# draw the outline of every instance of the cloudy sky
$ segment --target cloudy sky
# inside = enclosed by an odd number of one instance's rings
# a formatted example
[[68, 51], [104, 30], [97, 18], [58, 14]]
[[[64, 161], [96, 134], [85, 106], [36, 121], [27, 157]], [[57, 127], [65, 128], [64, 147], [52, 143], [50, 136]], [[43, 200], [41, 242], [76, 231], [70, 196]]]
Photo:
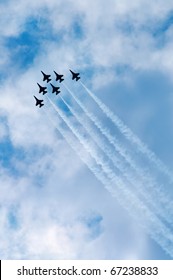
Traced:
[[[6, 0], [1, 0], [0, 8], [0, 145], [0, 259], [171, 259], [173, 255], [173, 236], [168, 235], [172, 228], [171, 220], [167, 215], [172, 212], [171, 203], [173, 196], [171, 177], [167, 171], [173, 169], [172, 145], [173, 141], [173, 115], [172, 111], [173, 101], [173, 57], [172, 53], [173, 33], [173, 1], [154, 1], [102, 0], [41, 0]], [[139, 146], [126, 137], [98, 105], [80, 82], [72, 81], [69, 69], [80, 72], [81, 82], [118, 117], [130, 131], [149, 147], [151, 153], [144, 155]], [[49, 97], [57, 108], [53, 107], [47, 98], [38, 93], [37, 82], [47, 87], [40, 70], [52, 75], [52, 83], [57, 84], [53, 70], [64, 75], [65, 80], [61, 85], [61, 95], [71, 107], [67, 107], [59, 97], [52, 95], [49, 85]], [[126, 159], [114, 152], [110, 137], [117, 138], [121, 152], [126, 151]], [[101, 123], [102, 128], [108, 130], [109, 140], [94, 125], [91, 120], [94, 115]], [[92, 115], [88, 115], [76, 102], [68, 90], [68, 87]], [[44, 100], [45, 106], [41, 108], [35, 107], [34, 95]], [[165, 225], [163, 237], [156, 228], [159, 222]], [[132, 159], [133, 165], [140, 174], [135, 173], [125, 160]], [[73, 109], [84, 125], [80, 124], [69, 108]], [[117, 167], [124, 171], [115, 173], [116, 166], [115, 161], [119, 157]], [[66, 122], [70, 121], [70, 126], [59, 116], [60, 109]], [[156, 154], [156, 160], [151, 162], [152, 152]], [[166, 200], [167, 211], [161, 208]], [[100, 140], [91, 142], [96, 134]], [[138, 214], [140, 210], [144, 215], [140, 220]], [[151, 221], [157, 222], [155, 227], [151, 227]], [[169, 244], [171, 248], [169, 253], [165, 244]], [[119, 188], [123, 181], [124, 191]], [[106, 151], [98, 147], [99, 142]], [[131, 181], [132, 189], [128, 181], [128, 175]], [[87, 134], [92, 129], [92, 135]], [[143, 193], [138, 194], [139, 188]]]

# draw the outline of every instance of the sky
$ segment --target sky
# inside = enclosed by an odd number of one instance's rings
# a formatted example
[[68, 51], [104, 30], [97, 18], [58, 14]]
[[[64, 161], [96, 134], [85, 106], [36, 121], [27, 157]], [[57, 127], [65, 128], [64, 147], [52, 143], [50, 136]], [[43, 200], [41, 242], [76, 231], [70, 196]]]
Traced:
[[[0, 8], [0, 164], [0, 259], [173, 259], [173, 240], [171, 214], [173, 210], [172, 202], [173, 194], [171, 176], [166, 172], [173, 169], [172, 145], [173, 141], [173, 115], [172, 111], [173, 101], [173, 58], [172, 54], [173, 32], [173, 1], [158, 0], [156, 5], [155, 1], [101, 0], [63, 0], [24, 0], [1, 0]], [[59, 96], [52, 95], [50, 86], [43, 82], [41, 70], [51, 75], [52, 82], [62, 89]], [[49, 91], [44, 97], [38, 93], [37, 83], [48, 87]], [[69, 69], [80, 73], [80, 82], [72, 81]], [[44, 100], [45, 107], [40, 108], [36, 107], [33, 95]], [[55, 79], [54, 71], [64, 75], [64, 80], [60, 85]], [[84, 109], [79, 106], [71, 93], [80, 101]], [[96, 96], [101, 102], [100, 106], [91, 95]], [[60, 97], [61, 95], [70, 107], [66, 106]], [[114, 147], [110, 142], [117, 139]], [[137, 136], [143, 146], [136, 142]], [[119, 128], [116, 116], [121, 122]], [[145, 145], [151, 151], [146, 153]], [[101, 129], [95, 126], [99, 122]], [[132, 165], [127, 161], [131, 159]]]

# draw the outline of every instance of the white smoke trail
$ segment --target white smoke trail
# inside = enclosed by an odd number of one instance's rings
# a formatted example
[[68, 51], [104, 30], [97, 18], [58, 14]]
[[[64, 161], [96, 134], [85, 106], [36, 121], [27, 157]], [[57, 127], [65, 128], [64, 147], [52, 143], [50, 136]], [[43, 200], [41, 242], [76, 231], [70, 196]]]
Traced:
[[[83, 118], [81, 114], [76, 110], [71, 107], [65, 99], [61, 96], [60, 97], [63, 102], [67, 107], [73, 115], [82, 126], [88, 133], [95, 142], [97, 146], [101, 149], [103, 153], [105, 153], [108, 158], [113, 162], [114, 166], [117, 169], [122, 173], [122, 177], [123, 175], [125, 176], [128, 181], [129, 179], [129, 173], [120, 160], [119, 160], [115, 157], [113, 157], [113, 155], [112, 151], [109, 147], [100, 137], [95, 131], [89, 124], [90, 123], [86, 123], [85, 118]], [[128, 174], [126, 174], [127, 172], [128, 172]]]
[[159, 158], [150, 150], [149, 149], [132, 131], [120, 120], [118, 116], [113, 113], [101, 100], [97, 97], [81, 82], [80, 82], [83, 87], [88, 93], [90, 96], [96, 103], [100, 108], [107, 116], [119, 129], [124, 136], [130, 141], [137, 146], [135, 146], [135, 147], [146, 156], [147, 156], [149, 160], [155, 164], [158, 168], [158, 169], [167, 175], [170, 179], [171, 183], [173, 182], [173, 176], [171, 172]]
[[[81, 143], [77, 141], [77, 139], [73, 137], [73, 134], [69, 136], [64, 128], [59, 123], [58, 127], [57, 124], [47, 112], [43, 107], [43, 109], [48, 119], [51, 123], [56, 129], [63, 137], [72, 149], [76, 152], [79, 157], [86, 165], [89, 169], [96, 177], [101, 183], [106, 184], [107, 180], [105, 176], [100, 170], [94, 162], [94, 160], [91, 160], [91, 158], [84, 156], [84, 152], [83, 151], [84, 149]], [[59, 117], [63, 120], [61, 116], [59, 114]], [[57, 110], [56, 112], [58, 113]]]
[[[62, 110], [61, 110], [56, 106], [55, 105], [49, 97], [47, 97], [50, 103], [60, 116], [73, 133], [78, 139], [80, 143], [84, 146], [86, 150], [90, 155], [90, 156], [94, 158], [97, 164], [101, 166], [106, 172], [110, 180], [112, 180], [114, 177], [115, 176], [108, 163], [105, 163], [104, 159], [101, 156], [96, 150], [96, 146], [94, 146], [92, 142], [91, 142], [83, 136], [77, 127], [73, 125]], [[118, 181], [118, 178], [117, 179]]]
[[[64, 85], [67, 90], [76, 102], [85, 113], [88, 117], [101, 132], [108, 140], [113, 146], [120, 154], [130, 165], [136, 172], [136, 181], [135, 178], [133, 183], [138, 182], [137, 185], [137, 192], [140, 192], [152, 205], [156, 210], [159, 215], [163, 217], [167, 222], [171, 224], [173, 223], [173, 218], [172, 220], [173, 214], [172, 203], [170, 203], [170, 200], [166, 195], [161, 189], [158, 184], [150, 174], [143, 172], [143, 170], [135, 163], [127, 152], [118, 140], [110, 134], [109, 130], [103, 126], [103, 124], [99, 121], [95, 115], [94, 115], [86, 108], [67, 86], [68, 85]], [[128, 176], [127, 170], [124, 170], [124, 175]], [[112, 154], [112, 159], [115, 159], [113, 152]], [[129, 175], [129, 180], [130, 178], [130, 173]]]
[[[80, 135], [79, 131], [73, 126], [65, 115], [61, 110], [57, 108], [51, 100], [47, 97], [50, 103], [56, 111], [60, 117], [70, 129], [75, 136], [77, 137], [79, 141], [89, 153], [91, 157], [95, 160], [96, 164], [92, 165], [86, 161], [86, 163], [90, 170], [94, 173], [97, 178], [108, 190], [112, 195], [116, 197], [123, 207], [125, 207], [128, 211], [134, 218], [138, 220], [138, 222], [150, 235], [172, 258], [173, 256], [173, 236], [171, 232], [149, 209], [124, 186], [123, 182], [114, 175], [111, 170], [97, 155], [84, 139]], [[71, 142], [71, 141], [63, 128], [58, 126], [57, 128], [67, 141], [76, 151], [79, 155], [78, 149]], [[100, 170], [98, 169], [101, 163], [102, 169]], [[103, 168], [105, 174], [101, 173]], [[85, 158], [81, 159], [85, 162]]]
[[130, 156], [115, 136], [114, 137], [110, 134], [109, 130], [105, 127], [103, 125], [94, 114], [93, 114], [89, 111], [88, 110], [74, 94], [67, 86], [67, 85], [64, 84], [64, 86], [73, 98], [75, 101], [84, 112], [90, 120], [90, 121], [94, 123], [94, 124], [100, 131], [108, 140], [114, 147], [117, 152], [124, 158], [137, 173], [138, 174], [143, 171], [139, 169], [139, 168], [134, 162]]
[[137, 180], [134, 176], [130, 174], [130, 170], [124, 167], [124, 166], [120, 160], [113, 156], [113, 152], [112, 151], [102, 138], [98, 136], [91, 126], [87, 123], [85, 123], [85, 120], [77, 110], [76, 111], [66, 102], [62, 96], [60, 96], [61, 99], [78, 121], [85, 129], [89, 134], [102, 151], [113, 163], [114, 167], [120, 171], [121, 173], [121, 177], [125, 177], [126, 181], [126, 183], [129, 188], [129, 185], [135, 186], [136, 183], [138, 186], [138, 190], [143, 196], [147, 201], [147, 202], [154, 211], [154, 213], [165, 219], [169, 224], [171, 218], [171, 222], [172, 220], [172, 215], [169, 217], [162, 208], [163, 205], [160, 205], [160, 201], [158, 200], [154, 200], [150, 193], [146, 192], [141, 182], [137, 182]]

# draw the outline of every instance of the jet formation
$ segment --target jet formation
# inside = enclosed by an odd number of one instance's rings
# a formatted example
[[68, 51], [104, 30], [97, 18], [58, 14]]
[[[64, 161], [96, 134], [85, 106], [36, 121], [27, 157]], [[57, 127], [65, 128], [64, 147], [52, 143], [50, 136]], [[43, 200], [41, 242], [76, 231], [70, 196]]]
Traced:
[[[47, 82], [47, 84], [50, 84], [52, 90], [52, 94], [56, 93], [54, 94], [58, 95], [61, 91], [59, 86], [56, 86], [52, 83], [49, 82], [52, 81], [51, 75], [49, 74], [47, 74], [42, 71], [41, 72], [43, 76], [43, 82]], [[49, 92], [47, 86], [43, 86], [38, 83], [37, 84], [39, 88], [39, 93], [44, 95]], [[53, 71], [55, 75], [55, 81], [60, 83], [64, 81], [64, 76], [63, 74], [59, 74], [55, 71]], [[78, 81], [80, 78], [80, 73], [76, 73], [71, 70], [68, 70], [71, 72], [72, 76], [72, 80], [74, 80]], [[44, 106], [44, 100], [38, 99], [34, 94], [34, 96], [36, 103], [35, 105], [40, 107]]]

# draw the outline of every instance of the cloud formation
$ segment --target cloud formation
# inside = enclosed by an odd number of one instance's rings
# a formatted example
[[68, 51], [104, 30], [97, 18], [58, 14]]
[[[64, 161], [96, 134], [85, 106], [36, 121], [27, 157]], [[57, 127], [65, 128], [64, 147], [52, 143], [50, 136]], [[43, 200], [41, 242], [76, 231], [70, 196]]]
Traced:
[[[33, 106], [33, 95], [37, 93], [37, 82], [42, 82], [41, 69], [53, 74], [53, 70], [63, 72], [70, 86], [68, 68], [75, 68], [81, 72], [81, 76], [88, 78], [87, 83], [95, 89], [104, 99], [106, 94], [113, 99], [107, 101], [113, 108], [118, 99], [117, 95], [112, 98], [112, 91], [121, 80], [128, 87], [134, 88], [134, 81], [137, 73], [159, 71], [172, 79], [172, 10], [172, 2], [159, 0], [156, 4], [150, 1], [116, 1], [110, 0], [106, 1], [57, 1], [53, 0], [33, 1], [8, 1], [0, 4], [0, 54], [0, 77], [1, 83], [0, 92], [1, 96], [0, 109], [1, 122], [0, 127], [0, 144], [3, 149], [4, 140], [10, 149], [10, 155], [2, 154], [0, 160], [1, 168], [0, 175], [1, 201], [0, 205], [1, 213], [1, 242], [0, 246], [1, 258], [46, 258], [68, 259], [83, 258], [145, 258], [155, 255], [148, 248], [149, 242], [142, 230], [136, 228], [135, 222], [116, 203], [87, 169], [81, 161], [52, 126], [43, 112]], [[142, 137], [146, 137], [145, 128], [152, 117], [152, 113], [155, 108], [154, 101], [146, 113], [146, 107], [141, 106], [139, 111], [135, 110], [129, 118], [125, 109], [119, 109], [121, 114], [138, 130]], [[123, 95], [125, 100], [119, 102], [119, 108], [126, 108], [124, 104], [127, 96]], [[139, 116], [143, 118], [143, 127], [135, 121]], [[166, 257], [160, 248], [160, 256]], [[130, 235], [131, 245], [126, 241]], [[144, 113], [140, 115], [142, 108]], [[124, 235], [120, 236], [123, 231]]]

